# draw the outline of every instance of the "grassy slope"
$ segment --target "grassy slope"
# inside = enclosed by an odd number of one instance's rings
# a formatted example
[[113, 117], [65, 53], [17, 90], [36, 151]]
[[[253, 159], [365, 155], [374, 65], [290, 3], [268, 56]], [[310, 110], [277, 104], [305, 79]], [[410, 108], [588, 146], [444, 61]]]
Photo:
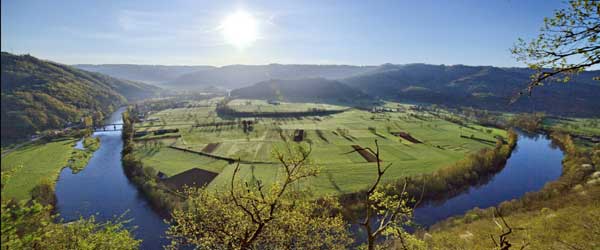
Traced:
[[[460, 138], [460, 134], [493, 140], [494, 135], [505, 135], [504, 131], [491, 128], [491, 134], [484, 131], [488, 129], [474, 125], [468, 128], [423, 114], [427, 120], [421, 120], [408, 115], [412, 112], [378, 114], [375, 119], [371, 119], [373, 114], [364, 111], [354, 110], [318, 119], [309, 118], [295, 119], [261, 119], [253, 131], [246, 136], [238, 126], [191, 128], [192, 124], [197, 121], [201, 123], [221, 120], [213, 112], [214, 107], [197, 107], [191, 108], [169, 109], [155, 113], [151, 116], [165, 122], [166, 127], [178, 127], [182, 136], [174, 145], [200, 151], [209, 143], [217, 142], [221, 143], [212, 154], [252, 161], [273, 161], [270, 157], [271, 150], [285, 145], [276, 129], [281, 128], [284, 135], [291, 140], [294, 129], [304, 129], [308, 132], [306, 139], [312, 141], [313, 145], [312, 159], [321, 167], [321, 175], [305, 184], [313, 188], [318, 194], [352, 192], [363, 188], [371, 181], [375, 174], [374, 165], [367, 162], [356, 153], [344, 154], [352, 150], [351, 145], [374, 146], [373, 141], [377, 138], [381, 147], [383, 161], [395, 163], [386, 176], [389, 181], [406, 175], [414, 175], [430, 172], [463, 158], [465, 154], [492, 145], [465, 138]], [[144, 163], [168, 174], [172, 175], [193, 167], [197, 167], [222, 173], [210, 185], [216, 187], [226, 182], [234, 167], [226, 162], [158, 146], [153, 147], [139, 143], [136, 154], [141, 157]], [[254, 166], [243, 165], [242, 174], [249, 178], [255, 177], [273, 181], [278, 175], [277, 164], [254, 164]], [[423, 141], [423, 144], [414, 144], [391, 135], [387, 130], [392, 131], [407, 131], [416, 138]], [[349, 140], [339, 134], [338, 129], [347, 130]], [[376, 134], [368, 130], [368, 126], [376, 128]], [[322, 138], [318, 135], [317, 130], [321, 131]]]
[[[547, 207], [539, 210], [514, 213], [504, 218], [512, 228], [522, 228], [509, 235], [509, 240], [519, 248], [525, 242], [530, 244], [526, 249], [598, 249], [600, 243], [596, 237], [600, 226], [600, 186], [588, 186], [586, 190], [573, 191], [560, 197], [546, 201]], [[490, 238], [490, 233], [497, 237], [500, 233], [498, 226], [491, 218], [476, 219], [472, 222], [468, 223], [457, 222], [455, 226], [431, 232], [431, 236], [427, 238], [431, 246], [435, 246], [441, 249], [493, 249], [493, 243]], [[573, 248], [569, 248], [566, 244], [573, 246]]]
[[3, 190], [2, 196], [6, 198], [29, 199], [29, 192], [45, 178], [49, 178], [55, 180], [63, 167], [66, 166], [73, 150], [73, 145], [76, 140], [72, 139], [57, 141], [44, 144], [37, 144], [26, 146], [1, 158], [2, 172], [16, 167], [23, 166], [15, 172]]

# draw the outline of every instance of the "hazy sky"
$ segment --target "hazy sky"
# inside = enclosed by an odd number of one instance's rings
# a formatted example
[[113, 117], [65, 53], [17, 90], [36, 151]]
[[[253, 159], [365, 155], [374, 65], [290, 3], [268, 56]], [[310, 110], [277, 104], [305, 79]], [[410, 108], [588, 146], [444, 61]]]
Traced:
[[[148, 0], [123, 1], [1, 0], [1, 50], [19, 54], [28, 53], [34, 56], [67, 64], [84, 63], [114, 63], [200, 65], [251, 64], [284, 63], [377, 65], [384, 63], [415, 63], [520, 66], [510, 54], [509, 49], [518, 37], [530, 38], [537, 34], [545, 16], [550, 16], [554, 9], [563, 7], [563, 2], [556, 0], [504, 0], [374, 1], [155, 1]], [[223, 25], [233, 13], [245, 13], [255, 25], [256, 32], [251, 34], [253, 42], [248, 42], [241, 48], [225, 38]], [[234, 23], [233, 36], [238, 32], [249, 33], [246, 18]]]

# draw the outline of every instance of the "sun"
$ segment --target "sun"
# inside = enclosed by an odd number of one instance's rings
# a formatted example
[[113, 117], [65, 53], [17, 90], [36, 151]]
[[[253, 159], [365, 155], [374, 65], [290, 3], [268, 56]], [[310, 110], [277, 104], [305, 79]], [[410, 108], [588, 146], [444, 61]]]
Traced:
[[253, 44], [258, 38], [257, 25], [256, 21], [254, 17], [248, 13], [244, 11], [238, 11], [232, 14], [231, 14], [225, 18], [220, 27], [222, 33], [226, 42], [230, 44], [239, 49], [247, 48]]

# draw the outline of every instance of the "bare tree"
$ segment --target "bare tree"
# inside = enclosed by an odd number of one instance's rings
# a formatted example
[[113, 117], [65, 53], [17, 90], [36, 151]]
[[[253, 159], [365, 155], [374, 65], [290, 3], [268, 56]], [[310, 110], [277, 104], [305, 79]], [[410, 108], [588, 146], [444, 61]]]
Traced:
[[[495, 208], [494, 215], [494, 221], [500, 229], [502, 233], [498, 237], [498, 242], [491, 233], [490, 236], [495, 246], [494, 250], [510, 250], [513, 245], [507, 237], [513, 233], [513, 228], [509, 226], [509, 225], [506, 221], [503, 216], [497, 208]], [[529, 244], [525, 243], [518, 249], [522, 250], [526, 248]], [[499, 217], [502, 223], [502, 226], [496, 219], [496, 217]], [[517, 228], [514, 230], [520, 230], [523, 228]]]
[[[367, 191], [364, 199], [365, 213], [365, 219], [359, 224], [366, 230], [367, 236], [367, 249], [374, 250], [376, 246], [376, 242], [380, 236], [392, 234], [400, 239], [400, 243], [404, 249], [408, 249], [403, 237], [404, 231], [404, 226], [409, 225], [412, 221], [413, 210], [419, 203], [409, 198], [406, 190], [408, 181], [405, 179], [403, 187], [399, 193], [391, 196], [381, 182], [386, 171], [392, 166], [391, 162], [383, 167], [380, 155], [379, 145], [377, 140], [375, 140], [375, 150], [368, 148], [358, 148], [347, 153], [355, 152], [359, 150], [367, 150], [375, 156], [377, 169], [377, 176], [374, 182]], [[413, 201], [413, 206], [410, 205]]]
[[316, 201], [311, 199], [307, 193], [293, 189], [294, 185], [307, 178], [317, 175], [319, 169], [309, 160], [310, 150], [300, 146], [295, 151], [288, 146], [287, 150], [274, 152], [275, 159], [279, 162], [284, 173], [283, 177], [266, 186], [260, 179], [243, 180], [241, 167], [239, 163], [235, 166], [228, 188], [223, 190], [191, 189], [186, 191], [186, 205], [172, 213], [171, 225], [166, 234], [173, 241], [169, 249], [178, 249], [183, 246], [194, 246], [200, 249], [236, 249], [240, 250], [261, 249], [345, 249], [351, 242], [344, 220], [339, 212], [339, 203], [333, 199], [323, 198]]
[[281, 164], [286, 173], [282, 184], [267, 191], [263, 183], [259, 180], [256, 181], [255, 189], [256, 193], [246, 183], [246, 192], [236, 192], [236, 178], [240, 170], [239, 162], [237, 164], [230, 182], [230, 194], [234, 204], [248, 216], [256, 226], [251, 230], [244, 233], [245, 237], [241, 240], [240, 249], [250, 249], [253, 243], [262, 232], [265, 226], [274, 219], [276, 210], [280, 208], [282, 198], [289, 186], [298, 181], [305, 178], [318, 175], [317, 169], [306, 167], [309, 156], [312, 150], [311, 146], [308, 151], [300, 147], [299, 154], [294, 154], [288, 146], [288, 157], [284, 154], [276, 150], [275, 157]]

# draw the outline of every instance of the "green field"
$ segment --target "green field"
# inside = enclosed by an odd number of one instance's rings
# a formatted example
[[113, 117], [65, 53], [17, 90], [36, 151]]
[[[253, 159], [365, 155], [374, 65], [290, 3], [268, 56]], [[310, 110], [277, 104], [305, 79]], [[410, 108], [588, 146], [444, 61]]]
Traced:
[[73, 146], [76, 141], [75, 139], [65, 139], [67, 140], [56, 141], [43, 144], [35, 144], [22, 147], [15, 151], [8, 154], [1, 159], [2, 171], [16, 170], [11, 174], [11, 178], [2, 191], [2, 196], [7, 198], [26, 199], [30, 198], [30, 191], [44, 179], [48, 179], [55, 181], [63, 167], [67, 165], [73, 151]]
[[79, 139], [69, 138], [57, 139], [46, 143], [38, 141], [31, 143], [5, 155], [1, 158], [2, 172], [8, 171], [10, 173], [10, 179], [2, 191], [2, 195], [20, 200], [29, 199], [31, 190], [45, 179], [54, 184], [62, 168], [66, 167], [70, 167], [75, 173], [84, 169], [92, 155], [100, 146], [99, 138], [87, 137], [82, 141], [83, 149], [77, 149], [73, 147]]
[[[245, 133], [240, 125], [210, 126], [195, 127], [194, 124], [203, 124], [225, 120], [217, 116], [214, 105], [190, 105], [186, 108], [169, 109], [155, 112], [147, 117], [156, 121], [151, 127], [148, 122], [136, 124], [136, 131], [163, 128], [179, 128], [180, 138], [155, 142], [149, 141], [136, 143], [136, 154], [146, 166], [150, 166], [169, 175], [177, 174], [190, 168], [197, 167], [221, 174], [209, 185], [215, 189], [229, 180], [234, 166], [226, 161], [169, 148], [173, 146], [200, 152], [210, 143], [220, 143], [217, 147], [209, 153], [216, 156], [242, 160], [242, 174], [246, 178], [260, 178], [266, 181], [273, 181], [279, 176], [277, 163], [270, 157], [273, 149], [296, 144], [293, 140], [295, 130], [301, 129], [305, 131], [304, 145], [312, 144], [311, 159], [320, 166], [322, 172], [319, 176], [304, 183], [318, 194], [328, 194], [354, 192], [365, 187], [375, 176], [375, 165], [368, 162], [356, 152], [348, 153], [353, 150], [352, 146], [373, 147], [375, 139], [379, 142], [383, 161], [394, 163], [384, 178], [391, 180], [408, 175], [416, 175], [431, 172], [441, 167], [447, 166], [464, 157], [468, 153], [487, 147], [493, 147], [496, 136], [505, 136], [505, 131], [472, 124], [462, 126], [439, 118], [428, 112], [412, 110], [410, 105], [388, 103], [386, 107], [399, 107], [401, 111], [375, 113], [354, 109], [342, 113], [321, 117], [279, 118], [243, 118], [257, 122], [252, 131]], [[234, 100], [234, 104], [240, 102], [244, 104], [244, 109], [254, 110], [266, 103], [261, 101]], [[408, 133], [423, 143], [413, 143], [391, 133], [402, 132]], [[313, 104], [297, 104], [301, 109]], [[268, 107], [274, 109], [285, 104]]]

